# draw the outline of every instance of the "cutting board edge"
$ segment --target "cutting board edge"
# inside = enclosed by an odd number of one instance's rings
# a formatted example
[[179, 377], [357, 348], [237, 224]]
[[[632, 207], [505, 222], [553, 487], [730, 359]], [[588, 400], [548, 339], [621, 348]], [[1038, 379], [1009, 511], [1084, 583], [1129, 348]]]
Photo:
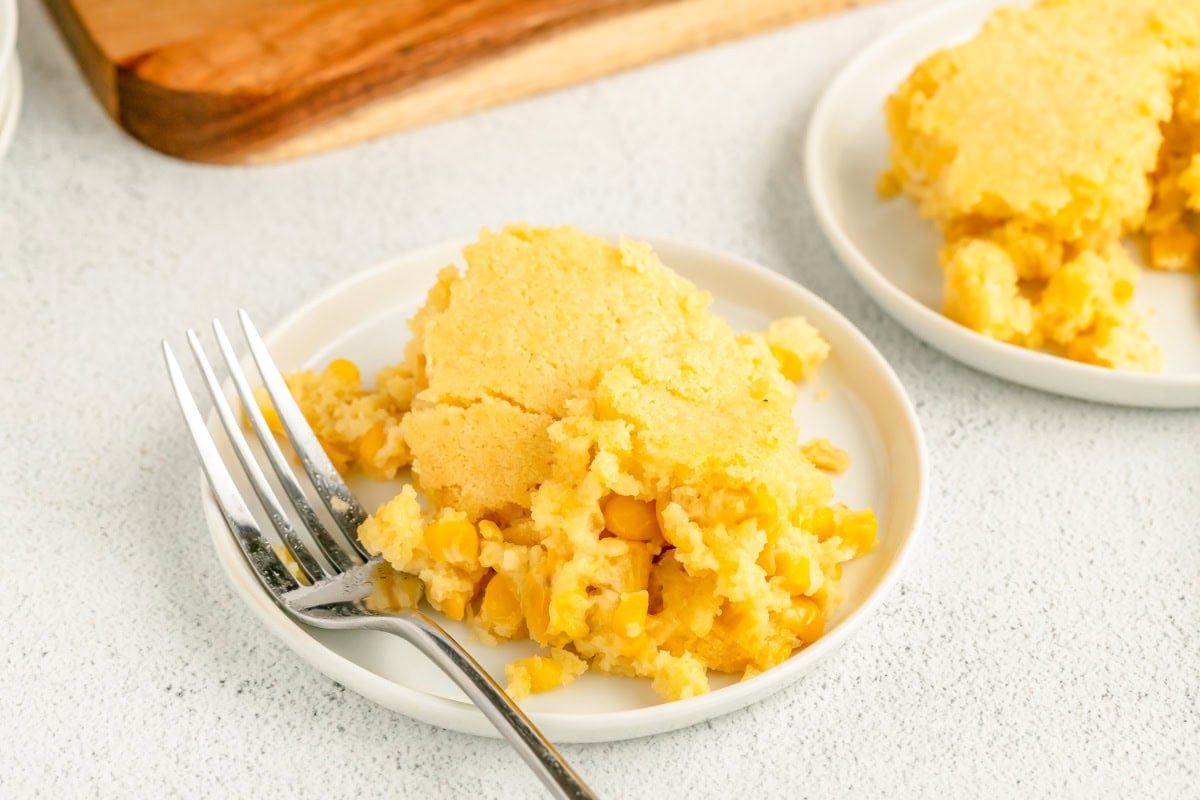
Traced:
[[[576, 62], [570, 80], [521, 82], [516, 75], [546, 75], [545, 63], [553, 60], [555, 50], [571, 47], [571, 39], [591, 37], [594, 31], [568, 31], [551, 40], [527, 45], [473, 66], [449, 78], [432, 81], [404, 93], [376, 100], [291, 138], [248, 154], [236, 163], [266, 164], [306, 157], [432, 123], [447, 120], [605, 76], [619, 74], [657, 61], [734, 41], [830, 13], [852, 10], [880, 0], [756, 0], [756, 6], [802, 10], [783, 17], [748, 17], [744, 30], [713, 39], [666, 43], [661, 51], [644, 51], [618, 63], [597, 58], [591, 64]], [[717, 7], [727, 0], [681, 0], [680, 5]], [[474, 85], [470, 93], [462, 88]]]
[[118, 102], [116, 86], [116, 66], [104, 53], [68, 0], [43, 0], [84, 77], [104, 109], [111, 117], [116, 118]]
[[[136, 61], [123, 65], [109, 62], [67, 0], [45, 0], [100, 102], [123, 129], [146, 146], [170, 156], [190, 161], [220, 164], [272, 163], [311, 155], [516, 100], [836, 11], [848, 10], [877, 0], [760, 0], [739, 4], [739, 14], [730, 16], [728, 0], [676, 0], [573, 27], [508, 49], [407, 89], [351, 102], [325, 104], [296, 115], [287, 125], [271, 127], [278, 120], [266, 119], [260, 132], [252, 134], [250, 142], [227, 150], [187, 146], [198, 128], [261, 99], [214, 92], [179, 91], [144, 80], [136, 71]], [[325, 88], [340, 97], [340, 81]]]

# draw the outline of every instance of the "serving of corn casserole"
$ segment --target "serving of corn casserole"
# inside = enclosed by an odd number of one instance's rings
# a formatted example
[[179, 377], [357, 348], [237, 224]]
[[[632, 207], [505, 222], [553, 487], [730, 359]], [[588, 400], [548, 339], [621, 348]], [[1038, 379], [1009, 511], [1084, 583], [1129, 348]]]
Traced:
[[1140, 270], [1127, 247], [1141, 248], [1146, 265], [1159, 270], [1197, 270], [1200, 260], [1200, 0], [1042, 0], [1027, 8], [998, 10], [973, 40], [938, 52], [921, 62], [886, 103], [890, 167], [880, 178], [881, 194], [906, 193], [943, 232], [944, 314], [989, 337], [1106, 367], [1145, 371], [1161, 370], [1161, 354], [1132, 303]]
[[467, 269], [445, 268], [411, 323], [401, 363], [382, 370], [367, 389], [354, 363], [336, 359], [322, 372], [293, 373], [288, 384], [337, 468], [389, 479], [411, 464], [411, 481], [358, 529], [361, 542], [396, 570], [369, 601], [381, 608], [426, 601], [451, 619], [466, 620], [484, 641], [532, 639], [542, 652], [507, 666], [508, 691], [516, 698], [565, 684], [588, 669], [652, 679], [657, 694], [672, 701], [708, 691], [708, 670], [752, 677], [818, 639], [841, 596], [842, 564], [875, 546], [876, 516], [836, 502], [827, 472], [847, 469], [849, 457], [823, 438], [802, 443], [793, 412], [797, 382], [811, 377], [830, 350], [818, 332], [800, 317], [778, 320], [763, 332], [738, 334], [708, 309], [712, 298], [664, 266], [649, 246], [624, 239], [618, 246], [568, 227], [546, 229], [512, 226], [498, 233], [486, 232], [463, 252]]

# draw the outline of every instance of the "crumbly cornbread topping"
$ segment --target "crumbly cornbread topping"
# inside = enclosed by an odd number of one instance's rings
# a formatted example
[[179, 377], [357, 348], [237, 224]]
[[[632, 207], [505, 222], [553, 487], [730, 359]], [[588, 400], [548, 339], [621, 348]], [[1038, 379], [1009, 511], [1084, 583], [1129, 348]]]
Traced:
[[[840, 600], [841, 564], [874, 547], [875, 515], [835, 503], [831, 482], [804, 453], [793, 413], [796, 380], [811, 375], [829, 351], [816, 329], [799, 318], [778, 321], [765, 332], [738, 335], [708, 308], [712, 298], [664, 266], [647, 245], [625, 241], [619, 247], [572, 229], [509, 228], [465, 248], [466, 272], [446, 268], [413, 321], [403, 364], [384, 370], [374, 390], [363, 389], [357, 371], [337, 361], [324, 372], [293, 375], [289, 383], [326, 448], [373, 474], [392, 475], [411, 456], [413, 481], [360, 527], [359, 539], [401, 573], [418, 576], [428, 602], [451, 618], [468, 620], [485, 640], [533, 639], [546, 653], [509, 665], [509, 691], [517, 697], [567, 683], [587, 668], [652, 678], [661, 696], [674, 700], [707, 691], [707, 670], [755, 675], [820, 637], [826, 617]], [[825, 441], [807, 447], [826, 469], [845, 469], [848, 457]], [[387, 588], [412, 604], [410, 585]]]
[[1029, 8], [998, 10], [972, 41], [938, 52], [920, 64], [886, 104], [891, 166], [879, 181], [882, 194], [906, 193], [942, 228], [947, 243], [941, 255], [945, 284], [944, 312], [957, 321], [992, 338], [1060, 353], [1066, 357], [1108, 367], [1158, 371], [1162, 359], [1131, 304], [1138, 273], [1119, 239], [1135, 233], [1144, 244], [1147, 264], [1158, 269], [1195, 270], [1200, 263], [1200, 103], [1200, 0], [1043, 0]]

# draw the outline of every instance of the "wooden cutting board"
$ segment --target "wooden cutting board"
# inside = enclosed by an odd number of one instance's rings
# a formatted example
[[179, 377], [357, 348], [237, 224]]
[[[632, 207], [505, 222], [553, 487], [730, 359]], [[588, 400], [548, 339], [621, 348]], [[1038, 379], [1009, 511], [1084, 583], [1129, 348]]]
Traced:
[[110, 115], [135, 138], [171, 156], [206, 162], [251, 162], [279, 160], [317, 152], [515, 99], [872, 0], [393, 0], [46, 0], [92, 87]]

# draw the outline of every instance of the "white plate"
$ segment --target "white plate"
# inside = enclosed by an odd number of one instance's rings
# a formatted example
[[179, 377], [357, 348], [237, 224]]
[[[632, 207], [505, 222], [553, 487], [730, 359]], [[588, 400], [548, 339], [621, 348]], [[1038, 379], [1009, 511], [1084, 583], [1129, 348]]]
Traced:
[[942, 5], [878, 40], [849, 63], [827, 88], [811, 117], [806, 144], [807, 185], [816, 216], [837, 253], [859, 284], [892, 316], [926, 342], [974, 368], [1042, 390], [1093, 401], [1142, 406], [1169, 407], [1200, 407], [1200, 284], [1195, 275], [1161, 273], [1146, 269], [1134, 302], [1151, 315], [1148, 328], [1165, 353], [1165, 371], [1157, 376], [1113, 371], [994, 341], [946, 318], [939, 312], [942, 298], [941, 275], [935, 256], [942, 239], [932, 223], [922, 219], [909, 199], [880, 200], [875, 193], [876, 179], [887, 165], [887, 140], [882, 105], [918, 62], [936, 50], [971, 38], [995, 8], [1013, 4], [1002, 0], [975, 0]]
[[[897, 579], [902, 560], [921, 522], [927, 481], [923, 439], [914, 411], [895, 375], [872, 345], [838, 312], [806, 290], [767, 269], [730, 256], [675, 243], [649, 239], [666, 264], [716, 295], [716, 309], [737, 328], [762, 329], [774, 318], [803, 313], [828, 338], [834, 352], [812, 384], [804, 387], [796, 411], [804, 437], [826, 436], [850, 452], [855, 462], [848, 473], [835, 479], [839, 497], [854, 506], [873, 506], [880, 519], [879, 547], [874, 552], [847, 565], [844, 573], [849, 598], [835, 615], [824, 638], [768, 672], [741, 683], [714, 674], [712, 693], [674, 703], [660, 703], [647, 681], [589, 673], [567, 687], [530, 698], [522, 704], [545, 733], [559, 742], [605, 741], [646, 735], [682, 727], [743, 707], [793, 682], [837, 647], [876, 608]], [[326, 676], [387, 707], [432, 724], [474, 734], [495, 736], [492, 727], [450, 682], [405, 643], [379, 632], [332, 632], [309, 629], [291, 621], [271, 603], [259, 587], [230, 536], [207, 488], [201, 491], [215, 550], [235, 590], [275, 635]], [[407, 333], [404, 322], [420, 305], [439, 268], [459, 260], [463, 242], [433, 247], [386, 263], [336, 285], [277, 325], [265, 339], [281, 368], [321, 367], [335, 356], [348, 356], [362, 364], [364, 375], [399, 359]], [[502, 676], [505, 662], [535, 652], [528, 642], [491, 647], [472, 641], [464, 625], [447, 621], [446, 626], [494, 675]], [[368, 509], [394, 495], [400, 484], [360, 481], [351, 484]], [[217, 435], [228, 464], [234, 462], [223, 435]]]
[[14, 55], [5, 74], [0, 75], [0, 160], [2, 160], [14, 137], [19, 119], [22, 102], [22, 75], [19, 61]]

